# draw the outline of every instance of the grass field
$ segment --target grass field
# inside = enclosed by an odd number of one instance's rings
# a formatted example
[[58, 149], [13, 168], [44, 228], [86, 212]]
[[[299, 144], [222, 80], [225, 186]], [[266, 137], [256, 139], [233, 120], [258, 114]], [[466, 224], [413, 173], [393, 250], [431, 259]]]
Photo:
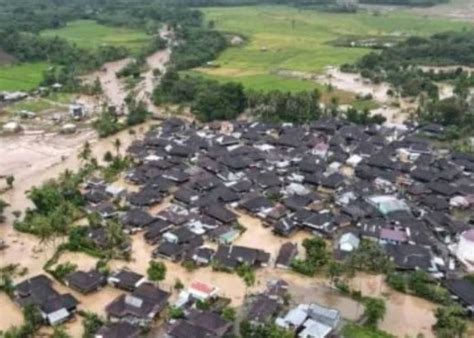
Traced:
[[41, 35], [49, 37], [57, 36], [66, 39], [80, 47], [91, 49], [106, 45], [111, 46], [119, 46], [126, 47], [133, 51], [137, 51], [150, 40], [150, 36], [141, 31], [125, 28], [112, 27], [101, 25], [91, 20], [79, 20], [77, 21], [69, 22], [65, 27], [58, 29], [52, 29], [41, 32]]
[[47, 98], [39, 97], [29, 98], [25, 100], [14, 103], [8, 106], [5, 110], [11, 113], [16, 113], [24, 110], [36, 113], [40, 113], [46, 110], [57, 108], [61, 108], [68, 107], [68, 104], [70, 104], [73, 98], [73, 94], [63, 93], [51, 93]]
[[[79, 47], [93, 49], [103, 45], [120, 46], [129, 48], [132, 52], [136, 52], [149, 41], [150, 37], [143, 32], [137, 30], [109, 27], [97, 24], [95, 21], [87, 20], [81, 20], [70, 22], [67, 26], [56, 30], [44, 30], [41, 35], [50, 37], [57, 36], [64, 38], [78, 45]], [[0, 90], [14, 91], [19, 90], [27, 91], [36, 88], [42, 80], [43, 73], [49, 66], [45, 63], [23, 63], [21, 64], [9, 66], [5, 65], [0, 65]]]
[[282, 69], [309, 72], [322, 72], [326, 66], [353, 62], [368, 52], [368, 49], [335, 47], [330, 42], [345, 36], [388, 36], [429, 35], [436, 32], [450, 30], [460, 30], [466, 27], [473, 27], [469, 23], [444, 19], [426, 18], [400, 11], [385, 13], [377, 16], [367, 12], [354, 14], [340, 14], [298, 9], [282, 6], [255, 6], [253, 7], [226, 7], [204, 9], [207, 19], [214, 22], [217, 28], [225, 32], [243, 35], [248, 40], [244, 46], [227, 48], [216, 61], [220, 68], [206, 68], [196, 70], [216, 78], [232, 79], [242, 82], [246, 87], [265, 90], [272, 89], [293, 90], [311, 88], [312, 84], [308, 82], [299, 84], [297, 80], [278, 77], [275, 72]]
[[0, 66], [0, 91], [18, 91], [16, 90], [24, 91], [28, 91], [37, 87], [42, 80], [43, 76], [42, 75], [45, 70], [50, 66], [45, 63], [23, 63], [23, 64], [8, 66]]
[[[258, 74], [254, 75], [245, 75], [243, 83], [247, 89], [264, 90], [278, 89], [284, 91], [293, 92], [304, 91], [308, 91], [316, 89], [321, 93], [321, 101], [326, 104], [330, 104], [333, 98], [337, 98], [339, 104], [352, 104], [354, 107], [362, 110], [366, 108], [371, 109], [377, 108], [378, 104], [371, 100], [357, 99], [355, 94], [341, 90], [333, 89], [330, 92], [327, 87], [321, 84], [315, 82], [295, 79], [283, 78], [276, 75], [268, 74]], [[239, 76], [235, 77], [229, 74], [225, 75], [212, 75], [206, 72], [208, 69], [196, 69], [198, 70], [187, 71], [181, 73], [193, 76], [202, 76], [206, 78], [216, 80], [221, 82], [238, 81], [243, 78]]]
[[347, 324], [342, 330], [345, 337], [352, 338], [395, 338], [395, 336], [393, 336], [385, 332], [375, 329], [357, 325], [355, 324]]

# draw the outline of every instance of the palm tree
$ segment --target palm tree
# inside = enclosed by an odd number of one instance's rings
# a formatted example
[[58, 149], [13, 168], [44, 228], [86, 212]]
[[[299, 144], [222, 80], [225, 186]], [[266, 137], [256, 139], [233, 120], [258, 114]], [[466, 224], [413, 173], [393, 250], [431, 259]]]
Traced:
[[79, 153], [78, 156], [79, 159], [83, 161], [87, 161], [90, 157], [92, 153], [91, 147], [89, 142], [87, 141], [86, 141], [83, 146], [83, 147]]
[[117, 155], [118, 157], [119, 153], [121, 147], [121, 143], [120, 139], [116, 138], [118, 139], [115, 139], [114, 144], [114, 146], [116, 150]]

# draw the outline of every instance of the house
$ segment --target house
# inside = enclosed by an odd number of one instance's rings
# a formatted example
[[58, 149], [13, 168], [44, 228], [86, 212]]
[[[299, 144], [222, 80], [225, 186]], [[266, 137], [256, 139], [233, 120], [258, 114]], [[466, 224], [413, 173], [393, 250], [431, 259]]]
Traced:
[[117, 288], [127, 291], [133, 291], [146, 281], [145, 277], [142, 275], [126, 269], [123, 269], [108, 277], [107, 281], [111, 285]]
[[210, 265], [214, 256], [215, 252], [212, 248], [204, 247], [200, 247], [195, 250], [192, 259], [197, 265], [201, 266], [205, 266]]
[[69, 113], [73, 119], [78, 120], [80, 120], [84, 118], [87, 114], [87, 112], [85, 106], [81, 104], [72, 104], [70, 105], [69, 106]]
[[181, 261], [185, 257], [186, 252], [189, 247], [183, 244], [176, 243], [174, 242], [164, 241], [154, 250], [152, 254], [154, 258], [158, 257], [169, 260], [175, 262]]
[[338, 243], [338, 247], [340, 251], [345, 252], [351, 252], [355, 250], [359, 247], [360, 241], [359, 237], [352, 232], [345, 232], [340, 238]]
[[65, 278], [65, 284], [70, 287], [83, 294], [87, 294], [98, 290], [103, 287], [107, 284], [107, 280], [105, 275], [96, 270], [92, 270], [87, 272], [78, 270], [72, 273]]
[[297, 245], [296, 243], [286, 242], [280, 248], [276, 261], [275, 266], [278, 268], [285, 269], [289, 269], [291, 264], [293, 260], [296, 256], [298, 252]]
[[203, 301], [208, 301], [209, 299], [216, 298], [219, 292], [218, 288], [212, 285], [198, 281], [193, 281], [195, 282], [192, 282], [187, 291], [188, 294], [195, 299], [197, 299]]
[[106, 307], [107, 316], [111, 322], [122, 322], [124, 321], [137, 326], [145, 327], [149, 326], [154, 319], [163, 311], [168, 304], [168, 301], [170, 294], [149, 283], [142, 283], [130, 294], [123, 294], [119, 296]]
[[218, 204], [213, 204], [204, 210], [205, 214], [210, 217], [215, 219], [220, 222], [224, 224], [229, 224], [234, 222], [237, 221], [237, 215], [223, 206]]
[[222, 318], [221, 316], [214, 312], [208, 311], [198, 311], [190, 314], [187, 318], [179, 320], [172, 324], [168, 330], [165, 337], [170, 338], [221, 338], [231, 333], [233, 325], [234, 324]]
[[341, 315], [338, 310], [329, 308], [316, 304], [301, 304], [289, 311], [285, 317], [276, 318], [275, 324], [281, 327], [296, 332], [298, 337], [305, 338], [323, 338], [327, 337], [338, 328], [341, 322]]
[[172, 228], [172, 224], [164, 220], [160, 219], [156, 219], [151, 223], [148, 226], [147, 230], [144, 235], [144, 237], [147, 243], [151, 244], [155, 244], [159, 241], [161, 240], [163, 234], [170, 230]]
[[52, 287], [53, 281], [44, 275], [37, 275], [14, 286], [14, 298], [16, 303], [23, 308], [24, 307], [30, 305], [37, 306], [44, 321], [50, 325], [58, 325], [72, 318], [77, 309], [78, 301], [70, 294], [60, 294]]
[[278, 235], [281, 236], [285, 237], [289, 237], [299, 229], [298, 222], [292, 219], [287, 217], [282, 219], [274, 224], [273, 225], [273, 232]]
[[386, 244], [384, 247], [387, 253], [395, 264], [396, 267], [401, 270], [417, 270], [419, 269], [427, 271], [436, 271], [433, 261], [433, 256], [431, 250], [425, 247], [417, 245], [403, 244], [398, 245], [390, 244]]
[[122, 224], [127, 228], [131, 229], [132, 231], [141, 230], [146, 227], [154, 221], [154, 218], [147, 212], [143, 210], [139, 209], [134, 209], [127, 211], [121, 220]]
[[259, 295], [255, 299], [250, 306], [248, 311], [246, 317], [249, 322], [254, 325], [258, 325], [268, 323], [272, 320], [274, 316], [278, 313], [280, 305], [276, 299], [269, 297], [265, 295]]
[[138, 338], [142, 335], [139, 327], [131, 324], [127, 322], [117, 322], [115, 323], [108, 323], [104, 325], [99, 329], [95, 335], [95, 338]]
[[453, 296], [460, 304], [464, 308], [468, 311], [471, 316], [474, 316], [474, 283], [467, 279], [449, 279], [444, 282], [444, 284], [446, 287]]
[[256, 267], [266, 266], [270, 258], [270, 254], [260, 249], [256, 249], [240, 246], [231, 246], [219, 245], [218, 249], [214, 258], [214, 262], [224, 267], [232, 269], [236, 268], [238, 265], [243, 264]]

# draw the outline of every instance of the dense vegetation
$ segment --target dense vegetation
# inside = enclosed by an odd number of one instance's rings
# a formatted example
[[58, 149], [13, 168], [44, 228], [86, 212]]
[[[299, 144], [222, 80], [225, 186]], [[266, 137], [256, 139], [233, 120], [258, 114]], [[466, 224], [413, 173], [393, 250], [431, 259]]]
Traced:
[[306, 252], [305, 259], [296, 259], [292, 262], [291, 266], [293, 270], [299, 273], [309, 276], [314, 276], [318, 269], [324, 266], [328, 261], [328, 253], [325, 241], [321, 238], [313, 238], [311, 239], [305, 239], [303, 242], [303, 246]]
[[436, 34], [429, 38], [411, 37], [391, 48], [387, 48], [380, 53], [371, 53], [361, 58], [361, 60], [353, 66], [349, 65], [343, 65], [342, 69], [360, 71], [363, 76], [375, 82], [388, 81], [398, 89], [403, 96], [416, 96], [425, 92], [430, 98], [438, 98], [438, 89], [434, 82], [441, 81], [454, 81], [456, 92], [463, 95], [467, 94], [467, 89], [474, 84], [474, 80], [471, 75], [466, 72], [461, 68], [448, 71], [425, 71], [415, 66], [469, 66], [474, 65], [474, 55], [472, 51], [474, 47], [474, 31], [466, 31], [464, 32], [449, 32]]
[[[438, 123], [448, 128], [447, 138], [458, 138], [470, 133], [474, 127], [474, 109], [469, 98], [469, 91], [474, 85], [474, 77], [461, 66], [474, 66], [474, 31], [470, 31], [440, 33], [428, 38], [418, 37], [411, 37], [393, 47], [385, 49], [380, 53], [371, 53], [363, 57], [354, 65], [342, 65], [343, 70], [360, 72], [362, 76], [370, 79], [375, 83], [386, 81], [393, 85], [396, 91], [390, 91], [388, 95], [399, 95], [419, 98], [419, 105], [416, 118], [423, 123]], [[437, 82], [451, 83], [454, 88], [454, 96], [440, 100]], [[458, 66], [458, 68], [436, 71], [423, 69], [419, 66], [432, 66]]]
[[452, 301], [450, 293], [444, 288], [432, 281], [427, 273], [423, 271], [417, 271], [409, 274], [391, 273], [387, 276], [387, 283], [394, 289], [401, 292], [414, 294], [415, 295], [443, 305], [450, 305]]
[[200, 66], [207, 62], [216, 58], [220, 52], [224, 50], [227, 45], [225, 37], [220, 33], [211, 29], [199, 27], [186, 27], [179, 30], [177, 36], [178, 41], [186, 41], [175, 47], [171, 56], [171, 61], [178, 70], [188, 69]]
[[68, 229], [82, 214], [81, 208], [84, 204], [84, 200], [79, 190], [79, 185], [83, 178], [82, 174], [73, 174], [70, 172], [65, 172], [61, 177], [56, 180], [52, 180], [45, 182], [41, 187], [33, 187], [28, 194], [29, 199], [33, 202], [34, 208], [27, 210], [24, 219], [15, 223], [15, 228], [19, 231], [27, 232], [39, 236], [41, 240], [46, 240], [58, 235], [63, 235], [67, 233]]
[[170, 69], [163, 77], [161, 83], [154, 92], [154, 100], [156, 104], [166, 103], [185, 104], [190, 104], [193, 111], [201, 121], [205, 121], [229, 119], [233, 119], [244, 111], [246, 99], [242, 85], [234, 83], [221, 84], [216, 81], [204, 79], [200, 77], [182, 76]]
[[[54, 30], [65, 26], [67, 22], [81, 19], [94, 20], [101, 24], [120, 27], [136, 28], [155, 36], [136, 55], [142, 62], [147, 54], [166, 46], [166, 42], [155, 34], [162, 23], [167, 23], [173, 26], [177, 37], [181, 42], [173, 56], [172, 62], [182, 69], [200, 65], [214, 58], [226, 45], [226, 41], [221, 34], [207, 28], [204, 24], [203, 15], [199, 11], [171, 6], [164, 7], [160, 1], [114, 2], [109, 1], [95, 2], [87, 0], [59, 1], [46, 1], [42, 3], [35, 0], [26, 0], [19, 4], [9, 0], [2, 0], [4, 12], [0, 15], [5, 20], [0, 20], [0, 48], [11, 55], [19, 62], [46, 62], [58, 67], [45, 73], [45, 79], [42, 84], [47, 85], [57, 82], [64, 84], [67, 90], [78, 91], [78, 83], [72, 80], [83, 72], [98, 68], [105, 62], [125, 57], [131, 53], [131, 49], [124, 46], [106, 45], [96, 42], [97, 48], [83, 48], [75, 44], [74, 36], [71, 40], [57, 37]], [[37, 33], [45, 29], [49, 29], [48, 34], [41, 35]], [[84, 37], [80, 41], [83, 46]]]
[[387, 81], [399, 89], [402, 96], [416, 96], [424, 92], [430, 97], [435, 99], [438, 95], [438, 89], [434, 82], [445, 80], [454, 80], [458, 92], [465, 93], [467, 88], [474, 83], [470, 75], [462, 71], [462, 69], [444, 72], [424, 71], [415, 66], [439, 66], [450, 65], [469, 66], [474, 65], [474, 55], [472, 51], [474, 47], [474, 31], [467, 31], [463, 32], [449, 32], [436, 34], [429, 38], [417, 37], [411, 37], [391, 48], [387, 48], [380, 53], [371, 53], [363, 57], [354, 66], [343, 65], [342, 69], [360, 71], [363, 76], [375, 82]]

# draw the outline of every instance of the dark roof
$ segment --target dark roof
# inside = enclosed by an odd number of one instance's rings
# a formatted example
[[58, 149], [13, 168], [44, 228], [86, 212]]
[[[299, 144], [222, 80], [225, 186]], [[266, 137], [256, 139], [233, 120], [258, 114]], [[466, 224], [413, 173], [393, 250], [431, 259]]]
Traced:
[[268, 297], [264, 295], [261, 295], [253, 302], [247, 314], [247, 319], [251, 321], [262, 323], [268, 322], [277, 312], [279, 305], [277, 300]]
[[296, 244], [289, 242], [285, 242], [280, 248], [276, 261], [276, 266], [282, 266], [289, 267], [292, 261], [295, 257], [298, 251], [297, 246]]
[[465, 306], [474, 307], [474, 284], [472, 281], [465, 279], [449, 279], [445, 281], [445, 285], [451, 293], [460, 299], [460, 300]]
[[140, 328], [131, 324], [127, 322], [119, 322], [115, 323], [109, 323], [101, 327], [95, 335], [104, 338], [138, 338], [140, 335]]
[[214, 204], [205, 209], [205, 214], [223, 223], [228, 224], [226, 223], [231, 223], [237, 220], [237, 215], [223, 206], [218, 204]]
[[106, 311], [108, 315], [116, 318], [133, 317], [145, 320], [151, 320], [160, 312], [164, 309], [168, 302], [170, 295], [169, 293], [160, 289], [149, 283], [143, 283], [134, 291], [129, 295], [124, 294], [119, 296], [106, 307]]
[[72, 310], [77, 306], [78, 302], [71, 294], [59, 294], [52, 286], [52, 282], [46, 275], [39, 275], [21, 282], [15, 286], [15, 297], [20, 306], [35, 305], [39, 307], [44, 312], [48, 314], [52, 313], [60, 309], [64, 308], [68, 310]]
[[391, 257], [398, 268], [406, 270], [413, 270], [420, 269], [427, 270], [432, 267], [431, 261], [432, 259], [432, 255], [430, 250], [422, 246], [405, 244], [397, 245], [387, 244], [385, 247], [388, 254]]
[[96, 290], [106, 284], [106, 279], [105, 275], [104, 275], [99, 272], [95, 270], [92, 270], [88, 272], [82, 271], [76, 271], [69, 275], [65, 279], [67, 285], [77, 290], [82, 293], [88, 293]]
[[136, 288], [136, 284], [145, 277], [142, 275], [129, 270], [123, 269], [111, 276], [114, 279], [118, 280], [117, 285], [118, 287], [123, 288], [129, 290], [133, 290]]
[[131, 210], [130, 210], [124, 215], [122, 219], [122, 223], [126, 226], [139, 228], [143, 228], [147, 226], [151, 223], [153, 222], [154, 218], [147, 212], [143, 210], [139, 209], [133, 209]]

